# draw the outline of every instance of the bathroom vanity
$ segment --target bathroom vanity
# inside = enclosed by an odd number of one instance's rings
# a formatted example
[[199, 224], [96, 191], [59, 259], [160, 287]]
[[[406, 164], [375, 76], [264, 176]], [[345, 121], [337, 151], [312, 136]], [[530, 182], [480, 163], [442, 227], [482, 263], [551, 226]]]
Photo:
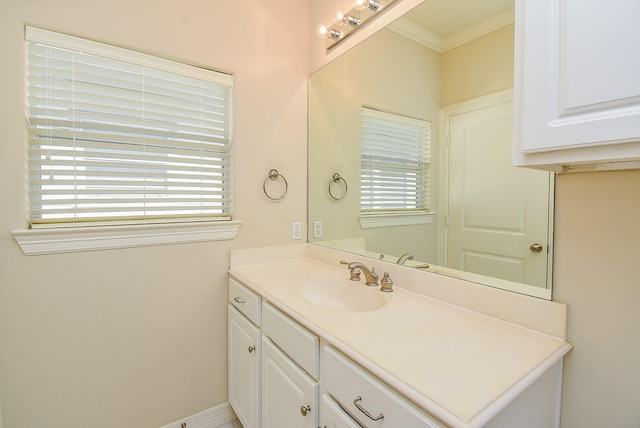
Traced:
[[306, 244], [232, 251], [229, 286], [229, 401], [245, 428], [322, 427], [558, 427], [563, 357], [571, 348], [565, 337], [566, 307], [560, 304], [491, 288], [402, 266], [382, 264], [395, 282], [392, 293], [380, 293], [380, 287], [367, 287], [363, 282], [349, 281], [349, 270], [339, 262], [344, 259], [376, 266], [376, 262], [336, 250]]

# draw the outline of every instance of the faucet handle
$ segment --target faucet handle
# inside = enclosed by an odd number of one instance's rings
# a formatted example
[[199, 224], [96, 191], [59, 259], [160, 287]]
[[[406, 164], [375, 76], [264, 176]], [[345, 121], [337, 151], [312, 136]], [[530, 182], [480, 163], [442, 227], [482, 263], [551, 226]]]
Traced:
[[[360, 281], [360, 277], [361, 273], [360, 269], [352, 267], [349, 267], [350, 273], [350, 280], [353, 281]], [[343, 264], [347, 265], [351, 265], [351, 262], [349, 262], [345, 260], [341, 260], [340, 263]]]
[[393, 281], [390, 277], [389, 273], [385, 272], [381, 281], [381, 287], [380, 291], [385, 292], [391, 292], [393, 291], [392, 286], [393, 288]]

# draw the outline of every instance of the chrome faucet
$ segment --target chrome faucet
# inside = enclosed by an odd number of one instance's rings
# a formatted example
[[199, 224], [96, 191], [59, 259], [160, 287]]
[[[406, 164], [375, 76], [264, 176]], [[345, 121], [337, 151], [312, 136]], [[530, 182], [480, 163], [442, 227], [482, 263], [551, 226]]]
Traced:
[[[347, 264], [348, 269], [353, 273], [355, 269], [363, 273], [365, 277], [365, 281], [366, 285], [371, 286], [378, 286], [378, 278], [379, 278], [377, 273], [375, 273], [375, 268], [370, 269], [360, 262], [347, 262], [343, 260], [339, 263]], [[353, 274], [352, 278], [353, 280]]]
[[414, 256], [412, 254], [408, 253], [401, 255], [397, 262], [395, 263], [403, 265], [407, 260], [413, 260]]

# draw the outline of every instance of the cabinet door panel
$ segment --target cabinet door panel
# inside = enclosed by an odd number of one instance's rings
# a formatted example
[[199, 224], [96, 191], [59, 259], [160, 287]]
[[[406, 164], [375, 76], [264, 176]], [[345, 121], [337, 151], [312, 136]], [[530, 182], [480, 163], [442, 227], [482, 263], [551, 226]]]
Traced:
[[318, 420], [318, 383], [295, 364], [267, 338], [263, 336], [262, 341], [263, 350], [262, 361], [262, 424], [263, 428], [316, 428]]
[[[584, 162], [593, 163], [640, 159], [640, 57], [637, 53], [637, 47], [640, 43], [640, 28], [637, 24], [637, 18], [640, 14], [640, 3], [636, 0], [583, 0], [574, 2], [565, 0], [517, 0], [516, 7], [515, 143], [514, 162], [518, 164], [568, 164]], [[609, 151], [598, 150], [606, 145]], [[555, 152], [551, 157], [547, 152]]]
[[228, 305], [228, 389], [229, 401], [244, 428], [260, 428], [260, 384], [261, 372], [260, 349], [260, 330], [249, 321], [236, 309], [232, 305]]

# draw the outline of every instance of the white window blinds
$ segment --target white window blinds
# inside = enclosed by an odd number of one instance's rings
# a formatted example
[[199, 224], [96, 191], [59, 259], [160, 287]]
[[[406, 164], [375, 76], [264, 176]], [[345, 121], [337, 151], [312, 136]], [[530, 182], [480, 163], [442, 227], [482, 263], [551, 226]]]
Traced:
[[429, 192], [430, 133], [431, 127], [430, 122], [363, 108], [362, 112], [361, 187], [361, 210], [363, 214], [375, 214], [383, 212], [428, 212]]
[[28, 27], [26, 33], [27, 67], [28, 186], [32, 227], [62, 225], [104, 224], [231, 219], [231, 185], [232, 77], [227, 75], [77, 38]]

